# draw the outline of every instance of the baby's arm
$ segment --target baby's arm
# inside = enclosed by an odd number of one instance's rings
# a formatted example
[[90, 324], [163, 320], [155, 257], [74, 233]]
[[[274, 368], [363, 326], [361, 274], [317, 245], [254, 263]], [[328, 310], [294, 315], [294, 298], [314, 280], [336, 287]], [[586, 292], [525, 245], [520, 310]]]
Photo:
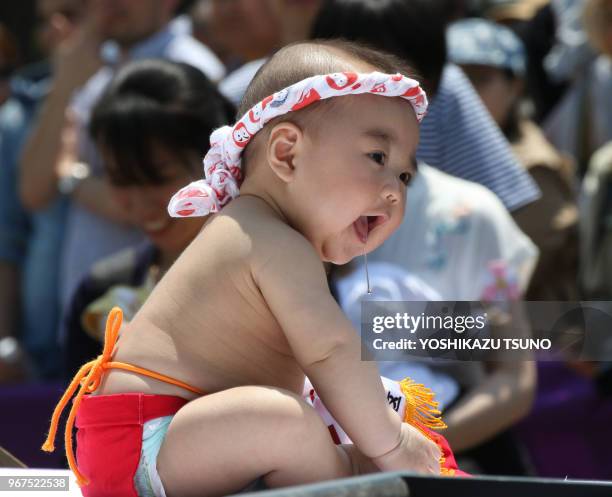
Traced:
[[266, 301], [285, 333], [296, 359], [333, 415], [363, 454], [372, 458], [382, 470], [414, 469], [418, 471], [438, 473], [438, 447], [412, 427], [403, 423], [388, 404], [375, 362], [361, 361], [361, 344], [352, 326], [331, 296], [322, 264], [313, 248], [297, 233], [291, 231], [275, 237], [274, 247], [268, 246], [271, 251], [265, 262], [254, 268], [254, 276]]

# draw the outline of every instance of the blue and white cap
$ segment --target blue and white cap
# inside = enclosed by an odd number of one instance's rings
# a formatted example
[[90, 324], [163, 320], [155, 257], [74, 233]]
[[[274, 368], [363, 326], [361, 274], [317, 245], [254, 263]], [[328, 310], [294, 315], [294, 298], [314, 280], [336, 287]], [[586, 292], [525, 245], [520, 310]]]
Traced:
[[483, 65], [503, 69], [509, 69], [517, 76], [524, 76], [526, 69], [526, 55], [523, 43], [513, 31], [502, 25], [480, 18], [469, 18], [452, 23], [447, 30], [447, 41], [448, 57], [450, 61], [460, 65], [465, 64]]

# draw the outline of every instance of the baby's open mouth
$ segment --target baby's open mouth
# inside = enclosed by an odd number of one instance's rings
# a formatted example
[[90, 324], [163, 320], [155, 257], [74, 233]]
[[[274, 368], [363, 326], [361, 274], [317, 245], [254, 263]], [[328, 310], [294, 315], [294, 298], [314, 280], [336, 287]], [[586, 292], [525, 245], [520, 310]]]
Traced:
[[383, 215], [368, 215], [364, 216], [360, 216], [353, 224], [355, 230], [357, 235], [361, 242], [366, 243], [369, 234], [373, 229], [387, 221], [387, 216]]

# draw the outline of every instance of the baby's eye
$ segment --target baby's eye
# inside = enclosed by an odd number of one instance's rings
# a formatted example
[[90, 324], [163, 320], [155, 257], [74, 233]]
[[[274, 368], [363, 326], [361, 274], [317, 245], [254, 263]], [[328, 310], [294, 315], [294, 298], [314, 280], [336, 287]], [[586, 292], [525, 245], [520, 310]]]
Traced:
[[384, 165], [386, 160], [386, 154], [383, 152], [372, 152], [368, 154], [369, 157], [376, 162], [381, 165]]
[[399, 178], [407, 187], [412, 181], [413, 177], [412, 173], [408, 172], [403, 172], [405, 173], [400, 174]]

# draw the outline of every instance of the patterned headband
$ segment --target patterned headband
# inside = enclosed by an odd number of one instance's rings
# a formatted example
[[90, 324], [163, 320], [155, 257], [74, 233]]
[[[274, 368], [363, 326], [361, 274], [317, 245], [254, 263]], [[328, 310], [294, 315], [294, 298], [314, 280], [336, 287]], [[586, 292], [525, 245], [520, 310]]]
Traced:
[[239, 194], [239, 186], [242, 180], [241, 159], [242, 152], [255, 135], [272, 119], [290, 112], [299, 110], [318, 101], [344, 95], [371, 94], [392, 97], [400, 97], [409, 101], [414, 109], [418, 122], [422, 121], [427, 109], [427, 97], [417, 81], [398, 74], [393, 75], [376, 72], [364, 74], [345, 72], [310, 77], [277, 92], [253, 106], [235, 125], [222, 127], [214, 131], [210, 138], [211, 146], [203, 161], [205, 178], [191, 183], [177, 192], [169, 202], [168, 211], [172, 217], [189, 217], [202, 216], [219, 211], [222, 207]]

